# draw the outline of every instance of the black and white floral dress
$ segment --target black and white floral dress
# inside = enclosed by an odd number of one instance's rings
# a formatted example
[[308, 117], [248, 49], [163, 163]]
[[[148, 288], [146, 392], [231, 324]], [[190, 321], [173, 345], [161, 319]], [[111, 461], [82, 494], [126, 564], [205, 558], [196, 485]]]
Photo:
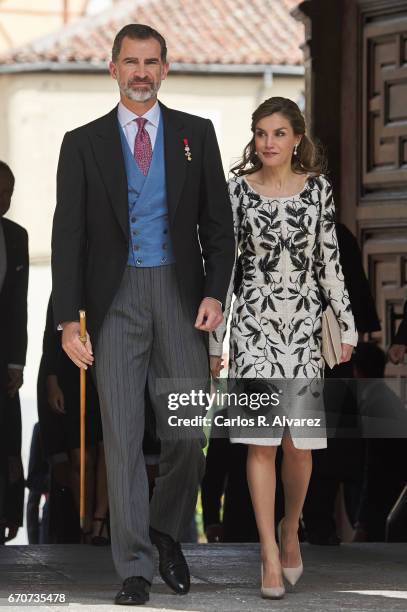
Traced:
[[[316, 380], [323, 378], [324, 362], [321, 352], [322, 315], [321, 292], [334, 311], [340, 326], [342, 342], [356, 346], [357, 334], [340, 263], [335, 224], [335, 208], [330, 182], [323, 175], [316, 177], [309, 177], [302, 192], [288, 197], [266, 197], [257, 193], [243, 177], [232, 178], [228, 184], [233, 211], [235, 234], [242, 276], [234, 303], [230, 329], [229, 378], [299, 379]], [[210, 336], [210, 355], [221, 355], [233, 293], [235, 276], [234, 270], [227, 296], [223, 324]], [[295, 445], [299, 448], [320, 448], [326, 446], [325, 434], [320, 430], [315, 436], [295, 438], [295, 430], [289, 429]], [[270, 440], [236, 439], [231, 441], [247, 443], [278, 444], [282, 440], [278, 435]], [[299, 415], [300, 401], [292, 404], [292, 414]]]

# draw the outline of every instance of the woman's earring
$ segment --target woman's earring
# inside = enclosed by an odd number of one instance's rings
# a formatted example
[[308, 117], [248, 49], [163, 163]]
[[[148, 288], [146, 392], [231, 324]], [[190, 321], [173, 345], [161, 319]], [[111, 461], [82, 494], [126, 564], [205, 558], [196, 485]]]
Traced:
[[294, 148], [293, 154], [295, 155], [293, 156], [297, 156], [298, 152], [298, 144], [296, 144]]

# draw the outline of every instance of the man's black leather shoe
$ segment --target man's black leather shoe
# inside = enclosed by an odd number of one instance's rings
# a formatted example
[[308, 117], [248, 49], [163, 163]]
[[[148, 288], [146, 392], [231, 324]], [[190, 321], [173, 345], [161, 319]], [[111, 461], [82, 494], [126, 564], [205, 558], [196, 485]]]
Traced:
[[189, 592], [190, 586], [190, 576], [189, 569], [183, 554], [179, 543], [174, 541], [171, 536], [150, 528], [150, 538], [153, 544], [157, 547], [159, 554], [159, 571], [162, 578], [165, 583], [178, 594], [185, 594]]
[[124, 580], [122, 588], [116, 595], [114, 603], [120, 605], [144, 605], [149, 599], [150, 583], [141, 576], [133, 576]]

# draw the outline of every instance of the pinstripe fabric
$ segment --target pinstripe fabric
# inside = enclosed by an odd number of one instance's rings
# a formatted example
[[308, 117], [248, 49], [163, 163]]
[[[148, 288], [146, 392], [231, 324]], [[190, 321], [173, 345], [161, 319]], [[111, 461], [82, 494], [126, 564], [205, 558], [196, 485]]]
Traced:
[[178, 540], [183, 527], [191, 518], [195, 508], [198, 486], [203, 474], [204, 464], [201, 439], [162, 440], [159, 472], [149, 512], [148, 486], [142, 449], [144, 429], [144, 388], [148, 380], [158, 427], [166, 421], [168, 414], [154, 397], [156, 379], [189, 378], [201, 379], [208, 375], [208, 359], [203, 337], [193, 326], [193, 314], [184, 312], [178, 293], [174, 265], [151, 268], [126, 268], [120, 288], [102, 326], [95, 352], [96, 375], [102, 416], [107, 467], [111, 521], [113, 559], [119, 575], [123, 578], [138, 574], [151, 582], [153, 574], [152, 552], [148, 532], [150, 525]]

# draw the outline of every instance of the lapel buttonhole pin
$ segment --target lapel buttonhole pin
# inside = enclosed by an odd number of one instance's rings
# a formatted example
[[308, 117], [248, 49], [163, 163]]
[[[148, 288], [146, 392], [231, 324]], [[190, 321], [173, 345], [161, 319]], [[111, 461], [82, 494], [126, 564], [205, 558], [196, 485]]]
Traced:
[[185, 155], [186, 156], [188, 161], [192, 161], [192, 156], [187, 137], [183, 139]]

